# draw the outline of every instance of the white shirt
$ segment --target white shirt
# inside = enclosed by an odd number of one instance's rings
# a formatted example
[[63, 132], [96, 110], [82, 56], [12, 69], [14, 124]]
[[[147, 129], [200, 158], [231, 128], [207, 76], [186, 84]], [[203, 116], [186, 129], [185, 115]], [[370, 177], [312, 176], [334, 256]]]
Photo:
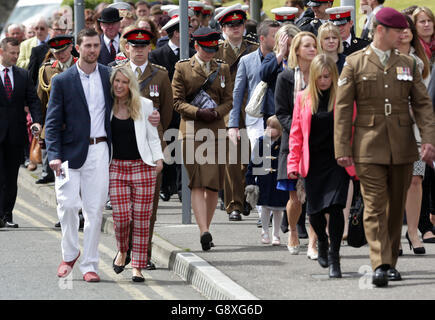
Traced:
[[98, 68], [98, 63], [95, 69], [92, 73], [88, 74], [81, 70], [78, 63], [76, 63], [82, 85], [88, 106], [90, 117], [91, 123], [90, 138], [102, 137], [106, 137], [107, 135], [105, 128], [105, 101], [103, 87], [100, 74]]
[[[11, 66], [6, 69], [10, 70], [8, 71], [8, 75], [11, 82], [12, 88], [13, 90], [14, 86], [14, 81], [12, 69], [12, 66]], [[0, 66], [0, 71], [1, 79], [4, 85], [5, 82], [4, 81], [5, 71], [3, 70], [7, 68], [2, 65], [1, 63]]]
[[390, 56], [391, 56], [391, 50], [383, 51], [375, 47], [373, 43], [371, 43], [370, 46], [375, 53], [379, 58], [379, 59], [382, 64], [382, 61], [385, 54], [387, 57], [386, 61], [388, 61]]
[[177, 46], [170, 40], [169, 39], [168, 45], [174, 53], [176, 55], [177, 55], [176, 50], [176, 48], [179, 52], [180, 51], [178, 46]]
[[139, 66], [135, 65], [130, 59], [130, 65], [132, 69], [132, 70], [135, 74], [137, 77], [136, 68], [139, 67], [141, 71], [141, 74], [143, 74], [148, 64], [148, 60], [141, 66]]
[[344, 42], [346, 42], [350, 45], [348, 46], [351, 46], [352, 37], [351, 33], [347, 39], [346, 38]]
[[208, 62], [206, 62], [200, 59], [198, 55], [199, 54], [195, 54], [195, 57], [197, 61], [198, 61], [202, 68], [204, 68], [204, 66], [207, 71], [206, 73], [208, 74], [210, 71], [210, 61]]
[[[49, 34], [45, 40], [43, 40], [45, 44], [46, 43], [47, 43], [50, 38], [50, 36]], [[40, 41], [37, 37], [37, 46], [41, 45], [42, 41]]]
[[[119, 51], [119, 39], [120, 41], [119, 33], [113, 40], [113, 45], [115, 49], [116, 53], [120, 52]], [[110, 39], [105, 35], [104, 34], [103, 39], [105, 44], [110, 54], [110, 45], [111, 39]]]

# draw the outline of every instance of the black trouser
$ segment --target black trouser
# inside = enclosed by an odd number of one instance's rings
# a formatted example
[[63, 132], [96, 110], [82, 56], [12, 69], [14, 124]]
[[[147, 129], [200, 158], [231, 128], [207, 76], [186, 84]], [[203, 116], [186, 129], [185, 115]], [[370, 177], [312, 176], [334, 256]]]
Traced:
[[318, 237], [318, 240], [323, 242], [328, 240], [328, 236], [326, 232], [327, 221], [325, 215], [327, 213], [329, 213], [329, 223], [328, 227], [330, 244], [329, 245], [329, 251], [332, 252], [337, 253], [339, 252], [344, 230], [344, 219], [342, 207], [338, 205], [334, 205], [332, 206], [321, 211], [321, 212], [309, 215], [309, 220], [312, 226]]
[[0, 142], [0, 218], [9, 222], [12, 222], [12, 211], [14, 207], [17, 195], [17, 181], [20, 164], [22, 163], [23, 155], [23, 145], [13, 145], [5, 141]]
[[418, 228], [422, 235], [422, 236], [427, 232], [432, 230], [433, 226], [430, 220], [431, 207], [431, 200], [434, 201], [435, 199], [432, 198], [435, 190], [435, 174], [434, 170], [427, 164], [425, 170], [425, 175], [422, 184], [422, 196], [421, 209], [419, 221]]

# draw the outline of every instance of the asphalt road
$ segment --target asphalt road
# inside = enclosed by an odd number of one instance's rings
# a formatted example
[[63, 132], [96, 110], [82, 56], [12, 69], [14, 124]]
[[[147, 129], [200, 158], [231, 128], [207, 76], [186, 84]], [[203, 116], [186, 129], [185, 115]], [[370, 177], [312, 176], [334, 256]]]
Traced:
[[[60, 279], [56, 276], [57, 268], [61, 260], [61, 250], [60, 246], [61, 234], [60, 228], [53, 227], [57, 220], [56, 210], [42, 204], [40, 200], [21, 190], [18, 197], [14, 212], [14, 221], [20, 225], [18, 229], [0, 228], [0, 298], [9, 300], [22, 299], [37, 300], [41, 299], [58, 300], [133, 300], [204, 300], [205, 298], [197, 291], [172, 272], [158, 265], [156, 270], [143, 272], [146, 279], [145, 283], [132, 283], [131, 278], [131, 264], [119, 276], [112, 270], [112, 262], [117, 250], [114, 236], [101, 233], [99, 248], [100, 254], [99, 274], [102, 282], [96, 283], [87, 283], [82, 279], [82, 275], [77, 264], [70, 276], [65, 279]], [[80, 232], [80, 242], [83, 243], [83, 232]]]

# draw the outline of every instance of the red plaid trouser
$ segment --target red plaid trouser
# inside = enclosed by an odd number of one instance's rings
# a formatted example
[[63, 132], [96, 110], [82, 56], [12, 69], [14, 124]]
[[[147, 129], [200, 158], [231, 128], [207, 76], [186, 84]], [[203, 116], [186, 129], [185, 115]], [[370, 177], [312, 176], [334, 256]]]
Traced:
[[122, 252], [127, 252], [129, 247], [129, 243], [130, 221], [133, 220], [132, 245], [132, 267], [142, 269], [146, 267], [147, 261], [147, 253], [149, 237], [149, 226], [152, 210], [156, 179], [156, 173], [155, 168], [146, 164], [141, 160], [121, 160], [113, 159], [110, 168], [110, 181], [109, 190], [113, 213], [114, 226], [118, 249]]

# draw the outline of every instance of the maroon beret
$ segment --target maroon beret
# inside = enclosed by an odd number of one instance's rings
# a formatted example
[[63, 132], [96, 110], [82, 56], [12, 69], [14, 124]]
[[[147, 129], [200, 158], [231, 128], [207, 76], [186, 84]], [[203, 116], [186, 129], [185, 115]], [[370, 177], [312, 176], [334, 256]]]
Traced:
[[401, 29], [405, 29], [409, 27], [406, 19], [405, 16], [398, 11], [392, 8], [388, 7], [384, 7], [376, 14], [376, 18], [379, 22], [381, 24], [387, 27]]

